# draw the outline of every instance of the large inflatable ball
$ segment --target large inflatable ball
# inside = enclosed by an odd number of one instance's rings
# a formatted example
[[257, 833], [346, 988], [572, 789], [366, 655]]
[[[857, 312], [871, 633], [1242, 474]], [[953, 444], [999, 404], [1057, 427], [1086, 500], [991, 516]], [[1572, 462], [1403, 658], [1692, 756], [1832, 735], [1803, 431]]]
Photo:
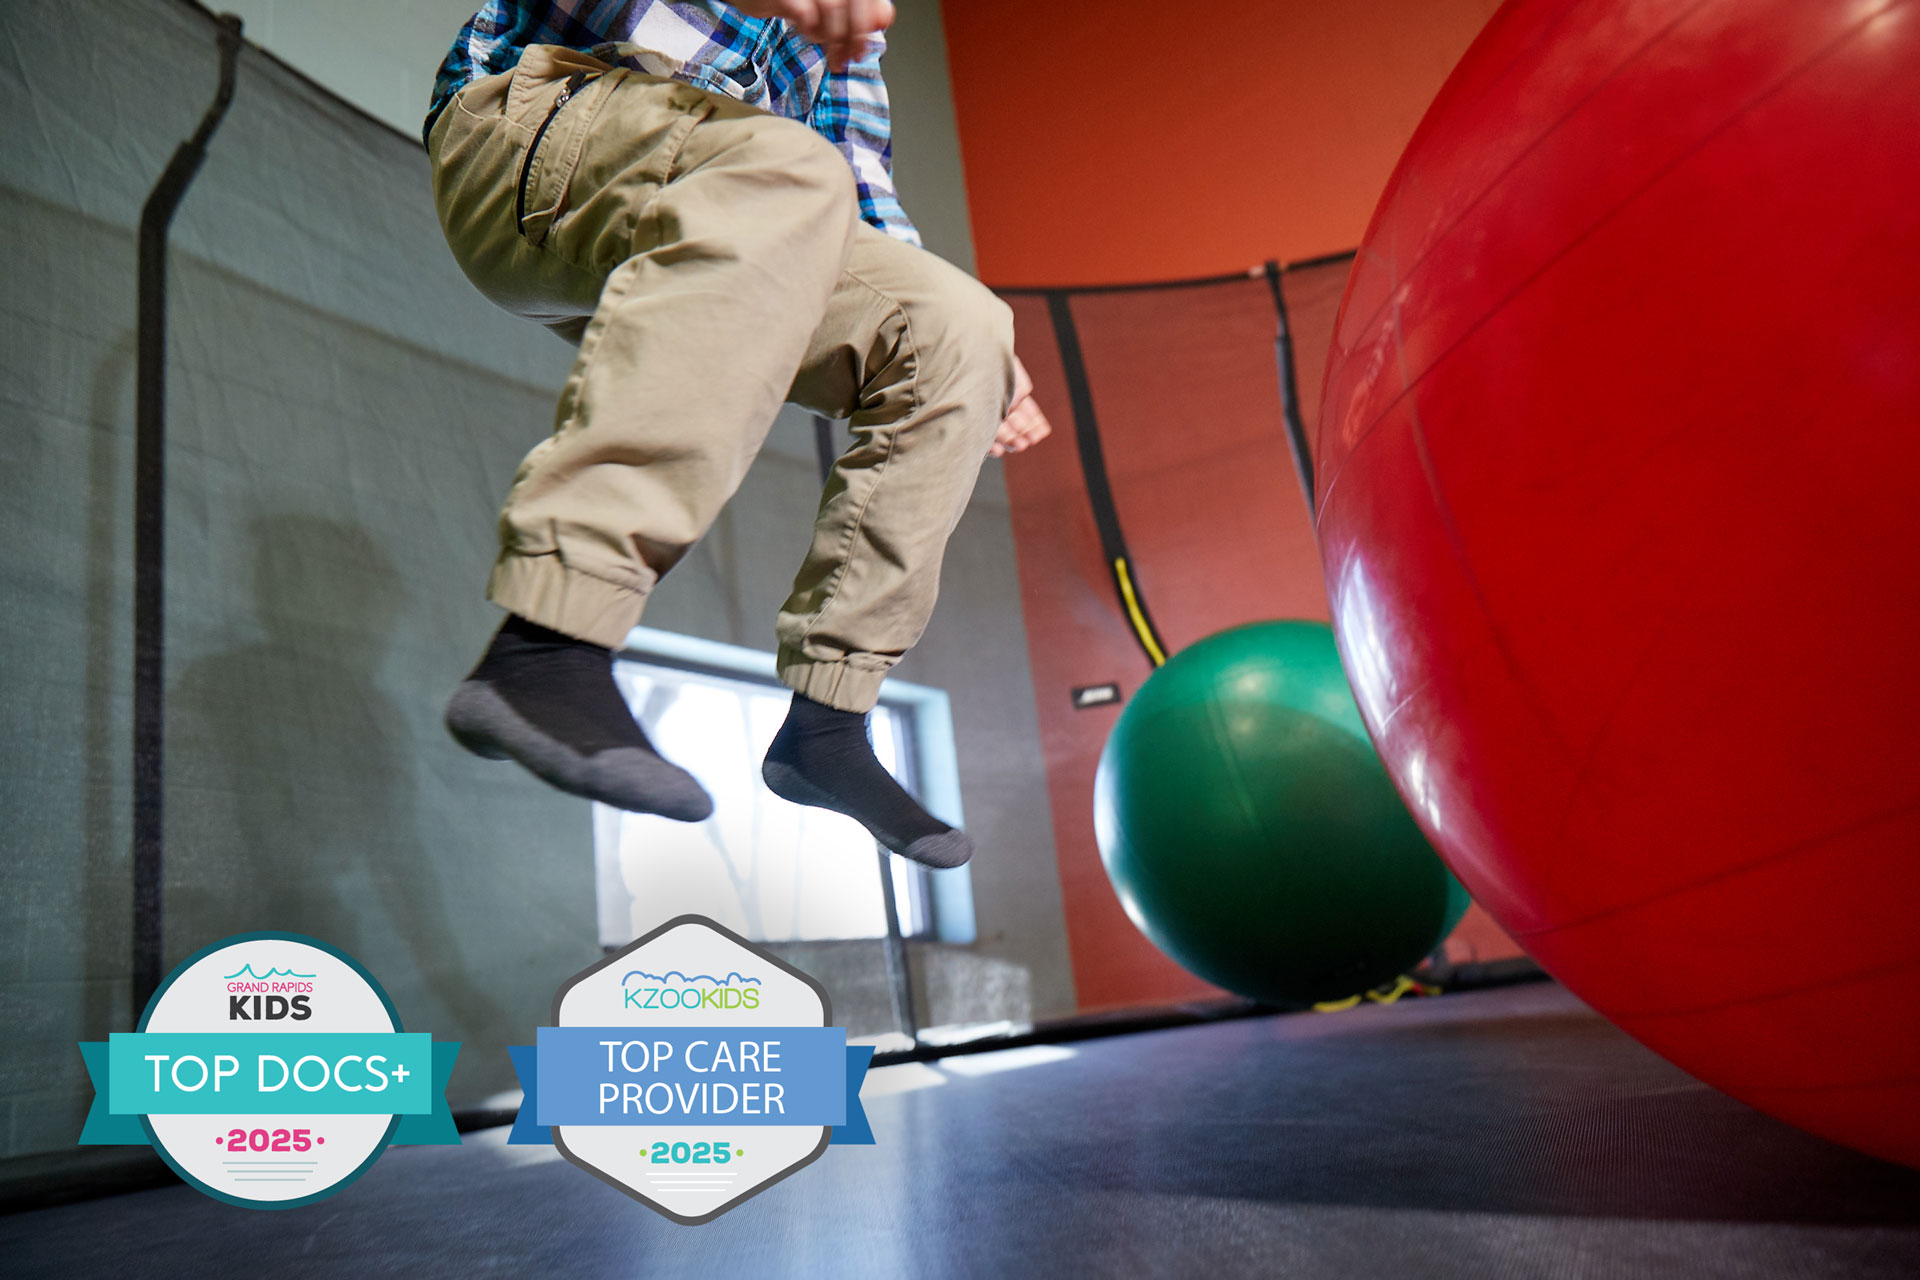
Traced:
[[1394, 979], [1437, 946], [1467, 903], [1393, 790], [1365, 733], [1328, 627], [1316, 622], [1269, 622], [1229, 629], [1180, 651], [1152, 675], [1123, 710], [1103, 751], [1096, 782], [1096, 832], [1105, 867], [1130, 917], [1160, 949], [1199, 977], [1249, 997], [1284, 1004], [1348, 997]]
[[1920, 669], [1920, 3], [1780, 0], [1681, 5], [1661, 0], [1526, 0], [1501, 9], [1436, 100], [1392, 179], [1361, 249], [1337, 326], [1318, 438], [1319, 528], [1336, 629], [1365, 719], [1389, 769], [1440, 852], [1480, 902], [1550, 971], [1623, 1029], [1702, 1079], [1778, 1117], [1872, 1153], [1920, 1164]]

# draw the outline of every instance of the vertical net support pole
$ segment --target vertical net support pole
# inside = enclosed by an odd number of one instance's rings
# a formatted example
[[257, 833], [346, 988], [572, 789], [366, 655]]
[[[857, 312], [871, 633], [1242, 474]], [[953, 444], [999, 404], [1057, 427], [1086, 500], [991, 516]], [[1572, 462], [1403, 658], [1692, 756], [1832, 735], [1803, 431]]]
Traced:
[[1133, 567], [1133, 561], [1124, 538], [1104, 458], [1104, 450], [1069, 294], [1065, 291], [1049, 291], [1046, 297], [1060, 356], [1084, 483], [1102, 550], [1124, 618], [1134, 639], [1155, 669], [1167, 661], [1167, 649], [1155, 625]]
[[233, 97], [242, 28], [239, 18], [223, 14], [218, 20], [220, 67], [217, 93], [194, 134], [177, 148], [142, 209], [138, 241], [138, 353], [135, 458], [133, 679], [132, 920], [132, 1005], [136, 1019], [157, 989], [163, 969], [164, 597], [166, 330], [167, 243], [172, 220], [204, 160], [207, 145], [225, 115]]
[[1282, 286], [1283, 270], [1277, 262], [1270, 260], [1263, 267], [1276, 310], [1277, 326], [1275, 343], [1280, 395], [1288, 441], [1298, 477], [1301, 482], [1310, 517], [1314, 516], [1315, 486], [1313, 458], [1300, 410], [1291, 329]]

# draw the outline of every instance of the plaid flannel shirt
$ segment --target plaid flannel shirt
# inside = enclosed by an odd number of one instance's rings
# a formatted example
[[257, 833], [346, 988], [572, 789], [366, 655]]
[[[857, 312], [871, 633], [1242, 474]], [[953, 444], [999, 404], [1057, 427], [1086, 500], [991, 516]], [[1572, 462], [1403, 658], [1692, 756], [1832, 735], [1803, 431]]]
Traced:
[[884, 42], [877, 37], [869, 54], [839, 73], [828, 70], [822, 49], [802, 39], [781, 20], [751, 18], [724, 4], [677, 0], [488, 0], [461, 30], [439, 71], [426, 123], [426, 134], [454, 95], [472, 80], [512, 69], [528, 45], [546, 43], [582, 50], [642, 73], [670, 77], [807, 124], [840, 149], [856, 175], [861, 212], [865, 220], [894, 237], [919, 245], [920, 238], [898, 201], [892, 178], [888, 99], [879, 63]]

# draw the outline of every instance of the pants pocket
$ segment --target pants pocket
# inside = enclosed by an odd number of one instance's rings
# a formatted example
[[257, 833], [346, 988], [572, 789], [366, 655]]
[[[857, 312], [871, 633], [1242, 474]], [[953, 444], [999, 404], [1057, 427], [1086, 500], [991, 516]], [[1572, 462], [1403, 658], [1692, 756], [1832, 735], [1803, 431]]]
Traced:
[[570, 208], [573, 182], [585, 142], [601, 106], [627, 72], [617, 69], [600, 72], [576, 70], [557, 86], [543, 116], [534, 125], [520, 169], [515, 194], [515, 222], [522, 236], [537, 247], [544, 244], [552, 229]]
[[[583, 129], [579, 148], [567, 164], [566, 191], [554, 193], [563, 206], [542, 228], [539, 218], [530, 217], [525, 226], [542, 252], [602, 277], [626, 259], [655, 246], [658, 228], [650, 213], [660, 192], [679, 175], [682, 150], [698, 125], [711, 114], [715, 98], [689, 85], [623, 70], [607, 77], [605, 88], [591, 87], [601, 100], [582, 106]], [[545, 198], [549, 190], [546, 166], [558, 160], [542, 160], [529, 196]], [[569, 128], [575, 105], [569, 105], [554, 129]], [[557, 140], [551, 136], [543, 145], [555, 158], [561, 154]]]

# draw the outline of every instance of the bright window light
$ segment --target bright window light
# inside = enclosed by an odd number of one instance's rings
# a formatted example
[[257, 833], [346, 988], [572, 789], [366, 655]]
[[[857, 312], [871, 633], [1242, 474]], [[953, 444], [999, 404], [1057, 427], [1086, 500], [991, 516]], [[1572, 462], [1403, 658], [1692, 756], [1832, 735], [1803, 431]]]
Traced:
[[1078, 1055], [1075, 1049], [1057, 1045], [1034, 1045], [970, 1055], [959, 1055], [943, 1059], [939, 1065], [941, 1070], [951, 1075], [980, 1076], [1067, 1061]]
[[[648, 661], [626, 653], [615, 663], [615, 680], [661, 754], [693, 773], [715, 798], [715, 813], [705, 823], [687, 824], [595, 805], [595, 835], [601, 945], [619, 947], [681, 913], [698, 912], [758, 942], [883, 937], [887, 931], [881, 865], [874, 839], [856, 821], [828, 811], [790, 804], [769, 792], [758, 774], [764, 754], [785, 717], [791, 691], [775, 683]], [[910, 709], [882, 703], [870, 719], [876, 756], [911, 791], [917, 790], [912, 770]], [[929, 927], [923, 872], [900, 858], [889, 857], [891, 885], [902, 932], [911, 935]]]

